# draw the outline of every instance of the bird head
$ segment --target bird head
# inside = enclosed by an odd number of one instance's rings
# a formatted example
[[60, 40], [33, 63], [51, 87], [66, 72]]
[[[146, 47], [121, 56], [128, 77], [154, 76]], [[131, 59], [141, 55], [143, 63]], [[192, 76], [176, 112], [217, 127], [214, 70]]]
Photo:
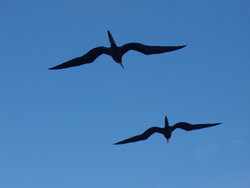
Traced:
[[118, 64], [120, 64], [124, 70], [124, 67], [122, 63], [122, 61], [118, 62]]
[[120, 64], [122, 67], [123, 69], [124, 67], [122, 63], [122, 57], [116, 54], [114, 57], [112, 57], [116, 63]]
[[171, 141], [170, 140], [172, 134], [170, 133], [172, 132], [167, 129], [165, 133], [164, 134], [165, 138], [167, 139], [167, 143]]

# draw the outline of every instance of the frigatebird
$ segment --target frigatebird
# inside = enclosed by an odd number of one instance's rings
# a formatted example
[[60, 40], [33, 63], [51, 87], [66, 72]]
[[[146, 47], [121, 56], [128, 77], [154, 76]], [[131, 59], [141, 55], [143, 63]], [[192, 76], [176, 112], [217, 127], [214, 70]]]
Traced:
[[66, 62], [58, 65], [48, 69], [62, 69], [81, 65], [89, 63], [91, 63], [98, 57], [103, 54], [104, 54], [108, 55], [112, 57], [114, 61], [121, 65], [124, 69], [122, 62], [122, 56], [127, 52], [130, 50], [134, 50], [142, 53], [146, 55], [154, 54], [158, 54], [166, 52], [174, 51], [182, 48], [186, 46], [187, 45], [177, 46], [148, 46], [143, 44], [137, 43], [128, 43], [120, 47], [116, 45], [115, 41], [110, 32], [111, 31], [107, 31], [108, 33], [109, 40], [111, 47], [108, 48], [103, 46], [97, 47], [92, 49], [84, 55], [73, 59]]
[[205, 128], [218, 125], [222, 123], [218, 123], [200, 124], [192, 124], [184, 122], [179, 122], [172, 126], [169, 126], [169, 122], [168, 121], [167, 116], [165, 116], [165, 126], [164, 128], [156, 127], [152, 127], [148, 129], [143, 133], [139, 135], [132, 137], [116, 143], [113, 145], [123, 144], [140, 141], [145, 140], [155, 133], [160, 133], [164, 135], [164, 136], [167, 140], [167, 142], [169, 142], [173, 131], [178, 128], [188, 131]]

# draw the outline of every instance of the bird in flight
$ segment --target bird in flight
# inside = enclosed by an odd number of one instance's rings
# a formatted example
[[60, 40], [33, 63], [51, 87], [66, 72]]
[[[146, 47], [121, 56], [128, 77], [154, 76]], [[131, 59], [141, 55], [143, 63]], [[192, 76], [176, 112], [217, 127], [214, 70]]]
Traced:
[[220, 124], [222, 123], [218, 123], [200, 124], [191, 124], [184, 122], [179, 122], [172, 126], [169, 126], [169, 122], [168, 121], [167, 116], [165, 116], [165, 126], [164, 128], [156, 127], [151, 127], [141, 134], [124, 140], [116, 143], [113, 145], [123, 144], [140, 141], [145, 140], [151, 136], [152, 134], [157, 133], [163, 134], [166, 139], [167, 139], [167, 142], [169, 142], [173, 131], [178, 128], [188, 131], [205, 128], [215, 126]]
[[112, 46], [108, 47], [110, 48], [102, 46], [91, 49], [91, 50], [82, 56], [73, 59], [66, 62], [50, 68], [48, 69], [62, 69], [81, 65], [94, 62], [94, 60], [100, 56], [100, 55], [105, 54], [111, 56], [115, 62], [116, 62], [122, 66], [122, 68], [124, 68], [122, 62], [122, 56], [127, 52], [130, 50], [134, 50], [142, 53], [146, 55], [154, 54], [158, 54], [166, 52], [174, 51], [182, 48], [186, 46], [187, 45], [177, 46], [148, 46], [143, 44], [137, 43], [128, 43], [120, 47], [116, 45], [116, 44], [110, 32], [111, 31], [108, 31], [108, 35], [110, 44]]

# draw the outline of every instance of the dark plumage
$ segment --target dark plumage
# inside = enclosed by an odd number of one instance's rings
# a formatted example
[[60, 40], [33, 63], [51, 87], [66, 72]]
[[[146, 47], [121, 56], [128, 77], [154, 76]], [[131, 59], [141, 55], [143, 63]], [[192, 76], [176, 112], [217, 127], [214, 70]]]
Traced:
[[172, 126], [169, 126], [167, 116], [165, 116], [165, 126], [164, 128], [156, 127], [152, 127], [148, 129], [143, 133], [141, 134], [119, 142], [115, 143], [115, 145], [122, 144], [130, 143], [131, 142], [135, 142], [143, 140], [145, 140], [151, 136], [153, 134], [157, 132], [163, 134], [164, 136], [167, 140], [168, 143], [169, 141], [173, 131], [178, 128], [188, 131], [205, 128], [218, 125], [222, 123], [199, 124], [191, 124], [184, 122], [179, 122]]
[[64, 63], [58, 65], [48, 69], [62, 69], [81, 65], [89, 63], [91, 63], [97, 58], [101, 55], [104, 54], [111, 56], [114, 60], [124, 68], [122, 64], [122, 56], [127, 52], [130, 50], [134, 50], [142, 53], [146, 55], [163, 53], [166, 52], [174, 51], [182, 48], [186, 46], [187, 45], [179, 46], [148, 46], [143, 44], [137, 43], [129, 43], [124, 45], [120, 47], [117, 46], [110, 32], [108, 30], [108, 35], [111, 46], [111, 47], [108, 48], [103, 46], [94, 48], [84, 55], [80, 57], [75, 58]]

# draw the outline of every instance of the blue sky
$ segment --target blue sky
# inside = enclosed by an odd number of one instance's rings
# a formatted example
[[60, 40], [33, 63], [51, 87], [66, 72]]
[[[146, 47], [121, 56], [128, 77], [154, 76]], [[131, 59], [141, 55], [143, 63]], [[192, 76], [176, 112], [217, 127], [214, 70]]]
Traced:
[[[48, 188], [113, 187], [126, 188], [130, 187], [157, 188], [169, 187], [176, 188], [183, 187], [202, 188], [248, 188], [250, 183], [250, 153], [249, 149], [250, 121], [249, 117], [250, 107], [250, 55], [249, 50], [250, 34], [250, 3], [246, 0], [231, 1], [221, 0], [207, 0], [173, 1], [159, 0], [144, 2], [136, 0], [118, 1], [111, 0], [99, 1], [62, 0], [44, 1], [17, 0], [7, 1], [2, 0], [0, 4], [0, 21], [1, 25], [0, 48], [1, 54], [0, 85], [1, 89], [0, 128], [0, 187], [9, 188]], [[129, 52], [123, 58], [124, 70], [109, 57], [104, 55], [100, 57], [92, 64], [56, 71], [46, 69], [83, 54], [97, 46], [109, 46], [107, 30], [111, 31], [118, 45], [122, 45], [129, 42], [139, 42], [150, 45], [179, 45], [188, 44], [186, 48], [170, 53], [148, 56], [135, 52]], [[166, 114], [171, 124], [181, 121], [196, 123], [224, 122], [221, 126], [190, 132], [175, 130], [169, 145], [163, 136], [156, 134], [143, 142], [117, 146], [111, 144], [142, 132], [151, 126], [162, 126]]]

